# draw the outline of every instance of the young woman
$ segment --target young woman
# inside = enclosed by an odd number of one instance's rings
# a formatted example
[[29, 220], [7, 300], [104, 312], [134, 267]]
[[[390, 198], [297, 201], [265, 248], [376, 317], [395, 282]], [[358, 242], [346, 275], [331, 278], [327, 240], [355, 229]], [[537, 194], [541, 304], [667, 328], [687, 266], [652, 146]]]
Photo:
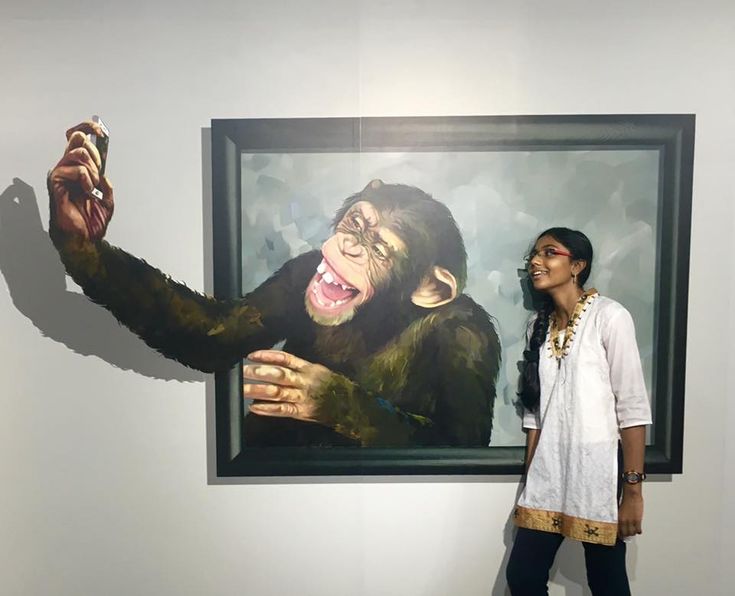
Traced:
[[[548, 594], [547, 585], [550, 567], [565, 536], [581, 541], [584, 546], [588, 583], [594, 596], [630, 594], [625, 564], [625, 537], [641, 533], [643, 506], [641, 485], [644, 475], [645, 425], [651, 424], [650, 406], [645, 387], [632, 317], [623, 306], [592, 289], [583, 289], [592, 265], [593, 251], [589, 240], [583, 233], [565, 228], [551, 228], [540, 235], [526, 262], [533, 288], [546, 298], [530, 329], [520, 396], [525, 409], [523, 425], [527, 432], [526, 483], [513, 514], [518, 529], [506, 573], [512, 596], [535, 596]], [[619, 441], [622, 445], [623, 470], [619, 469]], [[620, 481], [623, 487], [621, 501], [618, 489]]]

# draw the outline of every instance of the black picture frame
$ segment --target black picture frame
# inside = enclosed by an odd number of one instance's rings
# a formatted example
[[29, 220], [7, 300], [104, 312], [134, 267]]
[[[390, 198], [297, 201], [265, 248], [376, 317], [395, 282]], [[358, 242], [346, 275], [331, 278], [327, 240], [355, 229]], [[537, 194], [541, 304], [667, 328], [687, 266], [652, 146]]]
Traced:
[[[654, 432], [646, 454], [647, 473], [682, 473], [682, 459], [687, 309], [695, 116], [691, 114], [654, 114], [646, 115], [586, 115], [325, 118], [294, 119], [212, 119], [212, 167], [214, 294], [222, 300], [241, 297], [241, 154], [257, 152], [452, 151], [509, 151], [652, 148], [659, 150], [658, 266], [655, 308]], [[369, 448], [243, 448], [242, 440], [243, 403], [241, 366], [215, 376], [215, 413], [216, 473], [218, 477], [422, 475], [494, 475], [522, 473], [523, 447], [373, 449]]]

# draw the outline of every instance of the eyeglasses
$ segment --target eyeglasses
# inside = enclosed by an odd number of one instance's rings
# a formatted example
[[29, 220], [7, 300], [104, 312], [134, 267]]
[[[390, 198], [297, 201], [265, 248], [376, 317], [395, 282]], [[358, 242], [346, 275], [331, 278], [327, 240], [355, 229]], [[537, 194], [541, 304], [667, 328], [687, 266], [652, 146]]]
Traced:
[[539, 250], [534, 249], [526, 256], [524, 260], [527, 267], [530, 266], [531, 261], [537, 256], [539, 256], [544, 259], [546, 259], [558, 256], [565, 256], [570, 257], [574, 256], [570, 253], [553, 247], [546, 247]]

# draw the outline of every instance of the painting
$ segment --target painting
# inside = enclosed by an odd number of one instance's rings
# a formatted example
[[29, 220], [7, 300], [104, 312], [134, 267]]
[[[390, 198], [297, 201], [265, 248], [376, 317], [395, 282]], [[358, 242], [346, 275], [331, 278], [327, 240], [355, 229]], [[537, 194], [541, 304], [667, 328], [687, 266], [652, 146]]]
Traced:
[[[596, 255], [589, 284], [625, 305], [633, 316], [655, 420], [648, 437], [647, 470], [673, 473], [681, 470], [685, 335], [694, 122], [692, 115], [631, 115], [623, 116], [565, 116], [212, 120], [212, 151], [215, 297], [258, 300], [286, 313], [278, 331], [264, 339], [243, 367], [216, 375], [216, 444], [218, 477], [407, 474], [504, 474], [521, 472], [525, 441], [517, 403], [519, 366], [533, 304], [522, 260], [540, 231], [553, 225], [580, 229], [592, 239]], [[335, 402], [315, 413], [298, 384], [258, 378], [254, 371], [295, 354], [300, 356], [284, 368], [306, 387], [328, 385]], [[293, 397], [270, 402], [267, 391]], [[390, 221], [378, 230], [376, 221]]]

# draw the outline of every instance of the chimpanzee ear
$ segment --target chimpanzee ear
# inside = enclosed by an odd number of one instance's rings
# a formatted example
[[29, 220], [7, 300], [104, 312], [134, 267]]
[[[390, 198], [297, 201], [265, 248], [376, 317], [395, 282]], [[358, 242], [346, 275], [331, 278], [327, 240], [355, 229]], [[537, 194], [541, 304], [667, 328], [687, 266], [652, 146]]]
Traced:
[[448, 303], [452, 301], [457, 297], [458, 291], [458, 285], [455, 277], [448, 269], [438, 266], [434, 266], [427, 276], [423, 278], [418, 287], [411, 295], [411, 301], [416, 305], [423, 308], [434, 308]]
[[384, 184], [382, 180], [378, 179], [374, 179], [368, 183], [363, 191], [364, 192], [370, 189], [374, 190], [380, 188]]

